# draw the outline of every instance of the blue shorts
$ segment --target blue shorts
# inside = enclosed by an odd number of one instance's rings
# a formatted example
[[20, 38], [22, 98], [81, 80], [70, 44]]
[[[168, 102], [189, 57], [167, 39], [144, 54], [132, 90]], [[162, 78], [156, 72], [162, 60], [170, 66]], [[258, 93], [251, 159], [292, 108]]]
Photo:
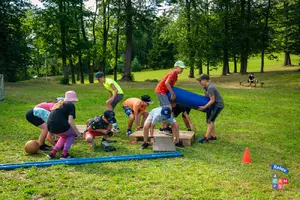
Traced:
[[207, 123], [211, 122], [215, 122], [216, 119], [218, 115], [219, 115], [223, 108], [215, 107], [211, 107], [206, 114], [206, 121]]
[[134, 112], [130, 107], [124, 106], [123, 107], [124, 111], [127, 116], [131, 116], [129, 115], [134, 113]]

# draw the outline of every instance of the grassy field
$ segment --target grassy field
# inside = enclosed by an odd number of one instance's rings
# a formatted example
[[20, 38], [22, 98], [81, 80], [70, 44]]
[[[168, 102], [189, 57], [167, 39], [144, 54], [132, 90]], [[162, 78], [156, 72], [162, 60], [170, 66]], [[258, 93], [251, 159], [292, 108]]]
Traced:
[[[298, 56], [292, 55], [291, 56], [292, 64], [295, 64], [296, 66], [290, 67], [283, 67], [282, 65], [284, 61], [284, 57], [283, 53], [278, 55], [278, 60], [269, 60], [266, 56], [265, 61], [265, 72], [284, 71], [294, 71], [300, 67], [297, 66], [300, 62]], [[160, 80], [162, 76], [170, 70], [171, 69], [168, 69], [164, 70], [160, 70], [156, 71], [150, 70], [140, 72], [136, 72], [132, 73], [134, 74], [135, 81], [144, 81], [147, 79], [155, 79]], [[261, 57], [251, 57], [248, 61], [248, 72], [252, 72], [256, 74], [256, 73], [260, 72], [261, 61]], [[222, 74], [222, 68], [220, 65], [217, 69], [213, 69], [209, 72], [211, 76], [218, 77]], [[186, 79], [188, 79], [189, 69], [188, 67], [183, 73], [182, 76]], [[233, 72], [233, 62], [229, 62], [230, 68], [230, 72]], [[207, 70], [205, 65], [203, 65], [203, 72], [207, 74]], [[195, 76], [198, 76], [198, 69], [195, 69]], [[120, 74], [118, 74], [118, 79], [119, 79], [123, 76]], [[107, 77], [114, 78], [112, 77], [114, 76], [110, 75]], [[238, 63], [238, 72], [240, 67]]]
[[[19, 169], [10, 171], [0, 171], [1, 182], [0, 193], [0, 199], [300, 199], [300, 148], [299, 144], [300, 124], [300, 72], [294, 66], [293, 70], [256, 74], [257, 78], [265, 83], [264, 87], [250, 88], [246, 86], [239, 86], [239, 82], [247, 80], [247, 76], [233, 75], [221, 77], [214, 76], [212, 80], [219, 89], [225, 101], [225, 107], [216, 122], [216, 133], [219, 140], [206, 144], [195, 144], [180, 150], [185, 156], [180, 158], [80, 165], [69, 166], [65, 165], [42, 168]], [[41, 153], [31, 156], [25, 154], [23, 147], [26, 141], [38, 138], [40, 130], [26, 121], [25, 116], [26, 111], [41, 102], [51, 100], [59, 96], [63, 96], [66, 90], [75, 90], [78, 95], [79, 101], [76, 105], [77, 113], [76, 124], [83, 124], [87, 119], [103, 113], [107, 93], [100, 84], [92, 84], [63, 86], [53, 82], [44, 82], [42, 79], [22, 82], [5, 84], [5, 99], [0, 102], [0, 157], [1, 163], [9, 163], [46, 160], [46, 153]], [[118, 151], [106, 153], [99, 147], [95, 152], [91, 152], [84, 140], [77, 140], [71, 149], [71, 154], [76, 157], [91, 157], [111, 155], [119, 155], [151, 153], [151, 149], [139, 150], [140, 145], [134, 145], [128, 144], [128, 139], [125, 134], [127, 119], [119, 104], [116, 109], [116, 115], [122, 131], [115, 137], [118, 141], [115, 145]], [[132, 97], [139, 97], [144, 94], [148, 94], [156, 101], [152, 108], [158, 104], [154, 92], [155, 83], [120, 83], [125, 92], [125, 98]], [[206, 129], [205, 115], [197, 111], [191, 111], [191, 119], [197, 127], [197, 138], [203, 137]], [[187, 80], [184, 74], [179, 77], [178, 86], [197, 93], [203, 93], [198, 83], [192, 80]], [[289, 184], [284, 186], [282, 190], [272, 190], [272, 176], [274, 172], [281, 178], [289, 178]], [[246, 146], [250, 148], [252, 163], [247, 164], [240, 163]], [[278, 164], [287, 167], [290, 171], [288, 175], [270, 169], [269, 164]], [[155, 71], [159, 78], [167, 71]], [[180, 127], [184, 129], [182, 120], [178, 119]]]

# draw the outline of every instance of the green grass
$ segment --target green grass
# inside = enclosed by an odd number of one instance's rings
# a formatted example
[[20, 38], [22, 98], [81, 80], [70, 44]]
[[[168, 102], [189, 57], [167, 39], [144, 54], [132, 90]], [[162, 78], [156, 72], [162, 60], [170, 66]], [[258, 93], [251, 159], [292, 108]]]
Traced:
[[[284, 67], [282, 66], [284, 61], [284, 56], [283, 54], [279, 54], [278, 56], [278, 60], [269, 60], [266, 56], [265, 59], [265, 72], [284, 71], [294, 71], [294, 70], [299, 68], [298, 64], [300, 61], [299, 62], [299, 57], [295, 55], [291, 55], [292, 64], [296, 65], [296, 66], [288, 67]], [[159, 80], [171, 69], [167, 69], [163, 70], [148, 70], [140, 72], [136, 72], [132, 73], [134, 74], [135, 81], [144, 81], [147, 79], [155, 79]], [[260, 72], [261, 66], [261, 58], [259, 57], [251, 57], [248, 61], [248, 72], [253, 72], [256, 76], [257, 74], [256, 73]], [[222, 73], [222, 66], [220, 66], [216, 69], [212, 69], [209, 73], [213, 76], [220, 76]], [[189, 71], [189, 68], [185, 69], [181, 77], [182, 78], [188, 80]], [[230, 68], [230, 72], [233, 72], [234, 69], [233, 62], [229, 62]], [[207, 70], [205, 64], [203, 66], [203, 72], [207, 74]], [[195, 69], [195, 75], [197, 78], [198, 70], [198, 69]], [[121, 79], [122, 75], [118, 73], [118, 79]], [[240, 68], [240, 64], [238, 64], [238, 72]], [[114, 78], [112, 77], [114, 76], [110, 75], [107, 77]]]
[[[234, 75], [220, 77], [214, 76], [212, 80], [219, 89], [225, 101], [225, 107], [216, 122], [216, 133], [219, 140], [206, 144], [194, 144], [181, 150], [185, 157], [179, 158], [92, 164], [67, 166], [67, 165], [40, 168], [20, 169], [8, 171], [0, 171], [1, 182], [0, 193], [0, 199], [176, 199], [299, 199], [300, 175], [299, 137], [300, 131], [300, 72], [288, 70], [279, 72], [271, 72], [255, 75], [265, 82], [264, 88], [239, 87], [239, 81], [246, 80], [248, 76]], [[63, 96], [66, 90], [76, 90], [79, 100], [76, 105], [77, 113], [76, 124], [83, 124], [87, 119], [103, 113], [107, 93], [100, 84], [92, 84], [63, 86], [53, 82], [46, 83], [40, 80], [5, 84], [5, 99], [0, 102], [0, 157], [1, 163], [9, 163], [46, 160], [46, 153], [41, 153], [33, 156], [25, 155], [23, 147], [27, 140], [38, 138], [40, 130], [26, 121], [25, 116], [26, 111], [42, 101], [49, 101], [58, 96]], [[116, 152], [105, 153], [100, 147], [95, 152], [91, 152], [84, 140], [77, 140], [69, 152], [76, 157], [92, 157], [110, 155], [119, 155], [151, 153], [151, 149], [141, 151], [138, 145], [130, 145], [125, 134], [127, 119], [119, 104], [116, 109], [116, 115], [122, 132], [117, 135]], [[133, 97], [139, 97], [144, 94], [149, 94], [156, 102], [150, 108], [154, 108], [157, 104], [154, 90], [156, 83], [121, 83], [126, 98]], [[198, 130], [196, 134], [198, 138], [202, 137], [206, 131], [205, 115], [197, 111], [191, 111], [191, 117]], [[176, 86], [184, 88], [197, 93], [203, 93], [198, 83], [181, 75]], [[280, 177], [289, 177], [289, 184], [284, 186], [283, 190], [273, 190], [271, 184], [273, 172]], [[272, 171], [268, 165], [273, 163], [288, 167], [290, 173], [286, 175], [278, 171]], [[252, 163], [247, 164], [240, 163], [246, 146], [250, 148]], [[144, 73], [151, 73], [160, 77], [164, 75], [166, 71], [160, 71], [139, 73], [139, 77]], [[178, 119], [180, 127], [184, 129], [182, 120]]]

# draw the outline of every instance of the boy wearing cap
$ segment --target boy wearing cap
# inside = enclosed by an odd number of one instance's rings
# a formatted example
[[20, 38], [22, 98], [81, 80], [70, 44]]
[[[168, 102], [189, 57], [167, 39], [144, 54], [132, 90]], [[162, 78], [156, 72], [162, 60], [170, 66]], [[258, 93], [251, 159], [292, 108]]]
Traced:
[[179, 141], [179, 127], [175, 119], [173, 119], [171, 113], [171, 109], [168, 107], [160, 107], [153, 109], [149, 114], [149, 115], [146, 120], [143, 128], [144, 142], [141, 147], [141, 149], [144, 149], [148, 147], [149, 146], [148, 142], [148, 138], [149, 130], [150, 128], [150, 137], [153, 137], [155, 125], [159, 122], [164, 123], [168, 123], [171, 125], [173, 137], [174, 138], [175, 146], [176, 146], [180, 148], [184, 148], [184, 147], [181, 141]]
[[[109, 94], [109, 98], [106, 102], [106, 110], [111, 110], [113, 111], [117, 104], [122, 100], [124, 95], [123, 91], [117, 82], [112, 79], [108, 78], [106, 78], [104, 73], [102, 72], [97, 72], [96, 74], [96, 78], [100, 84], [101, 83], [102, 83], [104, 87], [105, 87]], [[116, 123], [116, 121], [113, 125], [115, 131], [118, 131], [119, 129]]]
[[95, 146], [94, 138], [98, 136], [102, 136], [103, 137], [101, 143], [104, 147], [104, 151], [108, 152], [113, 151], [117, 150], [116, 149], [115, 147], [109, 145], [110, 140], [107, 140], [107, 138], [113, 136], [114, 134], [111, 130], [112, 126], [111, 123], [115, 120], [114, 116], [115, 116], [114, 112], [110, 110], [106, 110], [102, 116], [98, 116], [91, 119], [87, 120], [86, 124], [87, 126], [84, 136], [85, 139], [88, 143], [90, 147], [94, 150]]
[[[125, 114], [129, 117], [128, 124], [127, 135], [129, 136], [131, 133], [132, 135], [132, 127], [133, 121], [135, 122], [135, 126], [136, 130], [138, 130], [142, 128], [147, 117], [148, 117], [148, 113], [146, 110], [149, 105], [154, 103], [153, 102], [149, 95], [144, 95], [140, 98], [142, 99], [134, 98], [130, 98], [124, 101], [123, 103], [123, 107]], [[140, 120], [141, 116], [143, 116], [143, 119], [140, 124]]]
[[106, 102], [107, 108], [107, 110], [114, 110], [114, 109], [118, 103], [122, 100], [124, 95], [123, 91], [117, 82], [112, 79], [108, 78], [106, 78], [104, 73], [102, 72], [97, 72], [96, 74], [96, 78], [100, 84], [101, 82], [109, 93], [109, 98]]
[[206, 96], [210, 98], [210, 101], [204, 106], [199, 106], [197, 110], [202, 111], [208, 108], [209, 108], [206, 117], [206, 121], [208, 125], [207, 131], [204, 137], [198, 141], [200, 143], [207, 142], [210, 140], [216, 140], [214, 123], [217, 117], [224, 107], [224, 102], [222, 97], [216, 87], [210, 82], [210, 76], [205, 74], [203, 75], [197, 79], [199, 82], [203, 87]]
[[[171, 105], [170, 101], [174, 101], [176, 98], [176, 96], [172, 88], [176, 82], [178, 78], [178, 74], [181, 74], [183, 71], [185, 67], [185, 64], [181, 61], [177, 61], [174, 65], [174, 70], [173, 70], [166, 74], [156, 87], [155, 92], [157, 97], [159, 101], [159, 105], [162, 107], [166, 106], [168, 107], [172, 106]], [[170, 100], [169, 101], [169, 99], [167, 95], [168, 90], [170, 92], [171, 96]]]

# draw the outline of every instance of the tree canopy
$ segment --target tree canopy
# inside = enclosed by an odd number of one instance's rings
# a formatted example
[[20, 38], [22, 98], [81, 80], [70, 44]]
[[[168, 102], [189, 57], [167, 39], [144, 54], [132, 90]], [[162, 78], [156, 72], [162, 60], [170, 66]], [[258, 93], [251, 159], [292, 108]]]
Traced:
[[[235, 73], [247, 73], [247, 65], [249, 56], [261, 56], [261, 72], [264, 72], [264, 58], [266, 54], [271, 60], [276, 53], [284, 52], [285, 56], [284, 66], [292, 65], [290, 54], [300, 55], [300, 0], [278, 0], [274, 1], [266, 0], [257, 1], [253, 0], [196, 0], [176, 1], [112, 0], [95, 0], [94, 8], [86, 8], [84, 0], [42, 0], [43, 7], [36, 7], [28, 0], [1, 0], [0, 5], [0, 73], [4, 75], [6, 81], [16, 81], [29, 79], [35, 75], [41, 76], [50, 75], [62, 75], [62, 83], [76, 83], [76, 81], [85, 82], [84, 78], [86, 74], [90, 83], [94, 80], [93, 76], [96, 71], [103, 71], [108, 74], [121, 73], [123, 81], [132, 81], [131, 72], [146, 69], [156, 69], [170, 68], [177, 59], [183, 60], [189, 68], [189, 77], [194, 78], [196, 68], [199, 74], [206, 73], [219, 66], [223, 67], [222, 74]], [[229, 67], [229, 61], [234, 61], [234, 71], [230, 72]]]

